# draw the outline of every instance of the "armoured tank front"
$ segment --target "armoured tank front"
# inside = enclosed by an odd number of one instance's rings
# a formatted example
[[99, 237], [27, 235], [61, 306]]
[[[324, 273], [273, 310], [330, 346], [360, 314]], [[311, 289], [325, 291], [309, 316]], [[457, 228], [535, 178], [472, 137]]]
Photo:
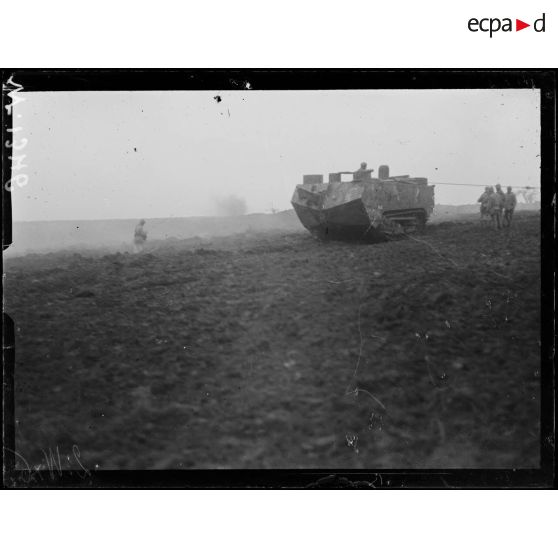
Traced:
[[[345, 172], [329, 173], [329, 182], [323, 183], [323, 175], [304, 175], [302, 184], [297, 185], [291, 202], [301, 222], [312, 234], [321, 239], [360, 241], [374, 241], [385, 240], [391, 236], [416, 231], [423, 229], [434, 208], [434, 186], [428, 184], [427, 178], [412, 178], [408, 175], [398, 176], [389, 176], [389, 167], [383, 164], [379, 169], [378, 178], [372, 178], [372, 170], [368, 170], [363, 162], [359, 171], [349, 173]], [[348, 181], [341, 180], [348, 174]]]

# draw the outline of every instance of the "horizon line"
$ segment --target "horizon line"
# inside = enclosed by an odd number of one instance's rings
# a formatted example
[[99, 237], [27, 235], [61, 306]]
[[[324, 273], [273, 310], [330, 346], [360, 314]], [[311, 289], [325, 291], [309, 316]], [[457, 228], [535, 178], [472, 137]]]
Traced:
[[[275, 213], [271, 212], [256, 212], [239, 215], [202, 215], [180, 216], [152, 217], [127, 217], [105, 218], [84, 218], [54, 219], [48, 220], [44, 219], [28, 220], [12, 220], [12, 224], [19, 223], [42, 223], [86, 221], [94, 222], [105, 221], [136, 221], [141, 219], [150, 220], [185, 219], [235, 219], [259, 215], [270, 216], [288, 212], [294, 212], [294, 209], [290, 208], [289, 209], [277, 210]], [[434, 208], [442, 206], [457, 207], [477, 206], [478, 202], [473, 202], [466, 204], [435, 204]], [[518, 205], [540, 205], [540, 201], [536, 201], [531, 203], [518, 202]]]

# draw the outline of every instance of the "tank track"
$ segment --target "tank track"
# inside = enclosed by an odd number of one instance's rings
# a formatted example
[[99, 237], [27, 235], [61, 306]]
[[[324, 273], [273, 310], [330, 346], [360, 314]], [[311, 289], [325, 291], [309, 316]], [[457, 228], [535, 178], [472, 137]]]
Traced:
[[381, 214], [384, 220], [397, 226], [391, 232], [387, 226], [386, 234], [391, 234], [415, 232], [422, 232], [425, 227], [427, 219], [427, 214], [425, 210], [421, 208], [415, 208], [411, 209], [385, 211]]

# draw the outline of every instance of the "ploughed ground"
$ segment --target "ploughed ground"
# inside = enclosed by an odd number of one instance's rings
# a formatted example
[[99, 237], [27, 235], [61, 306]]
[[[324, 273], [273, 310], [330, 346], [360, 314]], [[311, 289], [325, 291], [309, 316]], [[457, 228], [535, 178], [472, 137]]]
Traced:
[[89, 469], [178, 468], [359, 468], [538, 467], [540, 424], [540, 221], [537, 213], [518, 213], [512, 230], [490, 231], [475, 221], [430, 224], [424, 234], [375, 245], [318, 242], [305, 232], [246, 233], [217, 239], [152, 243], [145, 254], [82, 255], [67, 253], [28, 256], [6, 260], [6, 310], [15, 322], [15, 401], [17, 466], [45, 464], [45, 452], [59, 453], [63, 467], [74, 467], [75, 445], [83, 465]]

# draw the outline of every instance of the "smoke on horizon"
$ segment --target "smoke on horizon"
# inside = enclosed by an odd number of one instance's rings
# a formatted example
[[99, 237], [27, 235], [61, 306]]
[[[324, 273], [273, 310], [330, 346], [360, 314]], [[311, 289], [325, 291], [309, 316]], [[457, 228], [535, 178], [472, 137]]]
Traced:
[[247, 203], [244, 198], [234, 194], [233, 194], [226, 197], [216, 200], [216, 205], [217, 211], [219, 216], [239, 216], [247, 214]]

